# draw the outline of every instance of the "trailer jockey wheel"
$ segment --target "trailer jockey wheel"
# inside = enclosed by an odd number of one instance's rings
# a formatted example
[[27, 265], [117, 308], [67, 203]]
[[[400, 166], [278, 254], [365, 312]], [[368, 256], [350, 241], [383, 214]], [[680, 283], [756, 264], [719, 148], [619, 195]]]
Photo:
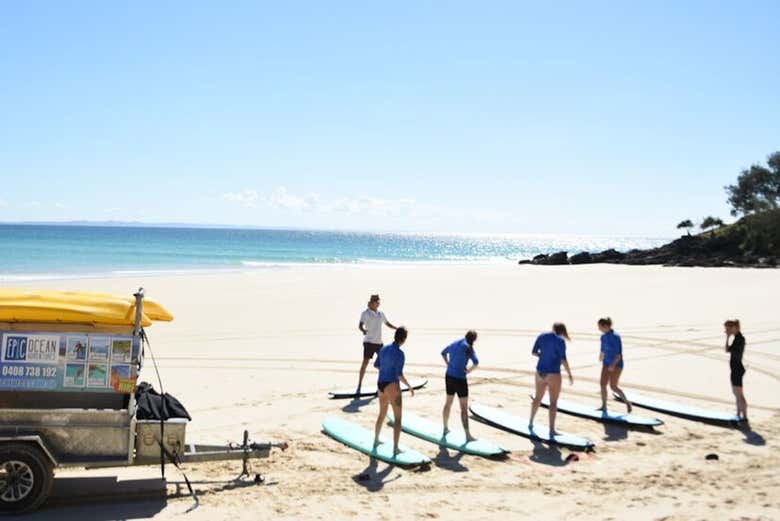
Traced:
[[35, 510], [47, 499], [53, 484], [53, 470], [51, 464], [41, 450], [31, 444], [17, 443], [0, 444], [0, 515], [7, 514], [19, 514]]

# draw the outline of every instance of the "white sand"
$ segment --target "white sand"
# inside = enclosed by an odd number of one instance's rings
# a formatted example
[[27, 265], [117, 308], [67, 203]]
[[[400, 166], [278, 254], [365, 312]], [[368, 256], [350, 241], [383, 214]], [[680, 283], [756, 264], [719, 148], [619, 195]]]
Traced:
[[[41, 283], [37, 286], [130, 293], [140, 285], [176, 315], [173, 324], [156, 324], [148, 331], [168, 391], [180, 398], [195, 418], [188, 428], [189, 440], [207, 442], [238, 441], [245, 427], [258, 439], [289, 440], [291, 449], [255, 464], [274, 486], [231, 487], [223, 483], [199, 484], [202, 504], [183, 519], [483, 519], [780, 519], [778, 435], [780, 431], [780, 327], [776, 295], [780, 294], [780, 271], [607, 266], [543, 267], [498, 266], [348, 267], [300, 268], [224, 274], [73, 280]], [[740, 317], [747, 342], [745, 389], [755, 434], [673, 418], [638, 409], [640, 414], [660, 417], [667, 422], [656, 434], [605, 427], [597, 422], [559, 415], [559, 429], [589, 437], [597, 443], [597, 452], [567, 466], [562, 461], [570, 451], [535, 447], [527, 440], [474, 422], [474, 432], [513, 450], [510, 460], [501, 462], [442, 454], [429, 471], [417, 472], [377, 465], [374, 480], [358, 481], [370, 460], [319, 433], [322, 418], [333, 413], [370, 427], [377, 408], [375, 400], [352, 412], [347, 401], [327, 400], [328, 389], [354, 386], [362, 349], [356, 322], [370, 293], [380, 292], [389, 320], [409, 326], [406, 375], [429, 377], [430, 385], [404, 406], [436, 420], [443, 400], [443, 368], [438, 351], [472, 327], [480, 332], [477, 348], [483, 366], [471, 377], [472, 399], [526, 416], [534, 362], [529, 353], [534, 337], [558, 319], [567, 323], [574, 340], [568, 348], [576, 385], [565, 388], [563, 397], [598, 405], [598, 316], [610, 315], [624, 341], [626, 364], [623, 387], [731, 413], [733, 405], [721, 324], [725, 318]], [[227, 480], [238, 471], [239, 465], [223, 463], [190, 467], [191, 476], [200, 480]], [[172, 488], [166, 507], [150, 509], [157, 519], [180, 518], [191, 502]], [[405, 435], [402, 442], [434, 458], [438, 447]], [[132, 502], [111, 505], [118, 513], [136, 512]], [[149, 359], [142, 378], [155, 382]], [[717, 463], [703, 459], [711, 451], [721, 456]], [[374, 385], [376, 373], [370, 370], [366, 385]]]

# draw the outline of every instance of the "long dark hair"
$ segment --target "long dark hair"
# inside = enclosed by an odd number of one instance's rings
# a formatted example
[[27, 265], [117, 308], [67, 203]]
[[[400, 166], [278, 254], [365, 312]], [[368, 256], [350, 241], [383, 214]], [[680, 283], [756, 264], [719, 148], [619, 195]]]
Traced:
[[475, 330], [470, 330], [465, 334], [465, 339], [468, 345], [465, 353], [467, 357], [471, 357], [474, 351], [473, 346], [476, 340], [478, 335]]

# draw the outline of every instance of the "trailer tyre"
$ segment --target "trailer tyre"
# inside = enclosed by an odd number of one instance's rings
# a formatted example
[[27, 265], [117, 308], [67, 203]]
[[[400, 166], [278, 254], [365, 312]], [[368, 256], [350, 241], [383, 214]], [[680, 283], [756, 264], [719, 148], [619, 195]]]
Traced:
[[37, 509], [48, 497], [53, 484], [53, 469], [51, 463], [41, 450], [31, 444], [17, 443], [11, 443], [0, 446], [0, 515], [19, 514]]

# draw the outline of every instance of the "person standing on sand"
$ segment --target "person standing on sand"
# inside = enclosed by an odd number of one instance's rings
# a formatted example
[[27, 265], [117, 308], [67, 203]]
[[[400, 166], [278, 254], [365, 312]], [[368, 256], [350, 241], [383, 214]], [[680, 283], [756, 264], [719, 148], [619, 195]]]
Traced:
[[599, 359], [602, 363], [602, 368], [600, 381], [602, 406], [601, 404], [601, 410], [607, 412], [607, 384], [614, 391], [626, 405], [628, 414], [632, 413], [632, 405], [618, 384], [624, 365], [622, 350], [622, 341], [620, 337], [612, 328], [612, 321], [610, 317], [598, 319], [598, 328], [602, 333]]
[[[724, 324], [726, 338], [725, 343], [725, 348], [726, 352], [730, 353], [730, 367], [731, 373], [730, 378], [732, 387], [732, 391], [736, 399], [737, 416], [746, 422], [748, 421], [747, 414], [747, 404], [743, 389], [743, 378], [746, 371], [742, 361], [746, 343], [745, 339], [741, 332], [740, 320], [735, 319], [733, 320], [727, 320]], [[733, 341], [729, 345], [729, 339], [733, 335]]]
[[380, 303], [380, 298], [378, 294], [375, 294], [370, 297], [366, 310], [361, 313], [359, 324], [359, 329], [363, 335], [363, 358], [359, 373], [359, 382], [357, 387], [356, 396], [360, 394], [366, 369], [370, 360], [377, 354], [382, 347], [382, 326], [385, 325], [393, 330], [397, 328], [389, 322], [383, 312], [378, 310]]
[[535, 381], [535, 391], [529, 421], [529, 428], [533, 429], [533, 421], [545, 392], [549, 390], [549, 426], [550, 436], [556, 435], [555, 422], [557, 414], [557, 401], [561, 390], [562, 382], [560, 367], [563, 365], [568, 375], [570, 385], [573, 385], [573, 377], [566, 356], [566, 341], [570, 339], [566, 327], [563, 323], [557, 322], [553, 325], [552, 332], [543, 333], [538, 336], [531, 353], [539, 358], [536, 368]]
[[374, 447], [379, 445], [379, 436], [387, 414], [388, 406], [392, 406], [393, 412], [393, 431], [394, 455], [399, 454], [399, 442], [401, 430], [402, 414], [402, 397], [400, 382], [404, 383], [409, 389], [410, 395], [414, 397], [414, 390], [403, 374], [403, 370], [405, 362], [405, 353], [400, 349], [407, 339], [408, 333], [405, 327], [400, 327], [395, 330], [394, 342], [383, 347], [378, 354], [374, 366], [379, 369], [378, 384], [379, 412], [375, 427]]
[[[477, 338], [477, 331], [469, 330], [463, 339], [457, 341], [444, 348], [441, 353], [443, 359], [447, 367], [445, 378], [446, 390], [446, 398], [443, 410], [443, 432], [446, 436], [449, 431], [448, 424], [450, 412], [455, 395], [457, 394], [459, 400], [461, 421], [463, 426], [467, 441], [474, 441], [475, 439], [470, 433], [468, 416], [469, 412], [468, 405], [468, 387], [467, 376], [480, 364], [473, 346]], [[468, 366], [469, 359], [473, 365]]]

